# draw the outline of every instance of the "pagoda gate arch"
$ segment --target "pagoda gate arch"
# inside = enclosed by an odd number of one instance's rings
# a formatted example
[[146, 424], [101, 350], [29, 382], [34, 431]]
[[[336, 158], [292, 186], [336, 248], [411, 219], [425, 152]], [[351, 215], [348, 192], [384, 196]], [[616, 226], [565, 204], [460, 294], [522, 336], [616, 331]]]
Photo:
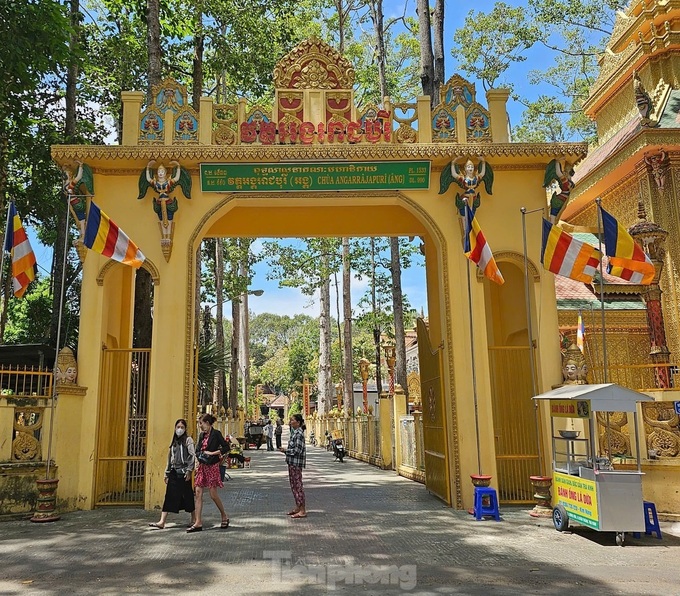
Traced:
[[[168, 431], [176, 419], [191, 415], [196, 251], [204, 237], [422, 236], [425, 246], [430, 358], [428, 365], [436, 420], [432, 423], [440, 438], [431, 455], [443, 464], [437, 471], [439, 488], [432, 490], [457, 509], [472, 506], [472, 484], [460, 480], [477, 472], [480, 461], [485, 473], [496, 475], [487, 311], [492, 305], [488, 280], [471, 285], [475, 359], [472, 355], [466, 279], [470, 263], [462, 254], [462, 233], [456, 177], [469, 165], [482, 177], [486, 167], [493, 168], [493, 194], [477, 183], [478, 221], [494, 251], [522, 253], [519, 207], [537, 211], [546, 205], [544, 174], [547, 164], [558, 155], [576, 162], [585, 152], [585, 144], [521, 144], [508, 142], [506, 90], [490, 90], [486, 95], [488, 109], [478, 102], [474, 84], [456, 75], [442, 86], [436, 107], [426, 96], [408, 104], [355, 106], [351, 65], [331, 47], [315, 39], [304, 41], [279, 62], [274, 77], [275, 93], [273, 106], [216, 105], [211, 97], [201, 98], [199, 111], [189, 107], [186, 88], [169, 78], [155, 87], [145, 108], [143, 92], [124, 92], [121, 146], [53, 146], [52, 156], [67, 174], [68, 189], [81, 192], [69, 204], [94, 201], [142, 250], [153, 265], [153, 326], [148, 375], [148, 422], [144, 431], [144, 474], [134, 481], [142, 504], [149, 509], [162, 503]], [[105, 384], [102, 344], [131, 351], [134, 276], [124, 265], [110, 265], [105, 257], [90, 251], [84, 254], [77, 381], [86, 389], [83, 396], [61, 396], [56, 416], [55, 458], [59, 467], [70, 472], [60, 477], [60, 493], [74, 508], [96, 506], [97, 441], [110, 427], [101, 419], [94, 434], [87, 432], [88, 422], [98, 420]], [[559, 346], [554, 340], [558, 326], [552, 279], [539, 272], [541, 283], [532, 284], [531, 293], [543, 316], [536, 340], [541, 359], [538, 381], [539, 390], [560, 381]], [[528, 248], [533, 263], [540, 259], [540, 233], [530, 230]], [[114, 463], [103, 485], [114, 487], [121, 472]], [[479, 405], [479, 451], [475, 446], [475, 405]], [[474, 359], [477, 372], [476, 401], [470, 371]], [[91, 176], [83, 178], [79, 164], [87, 167]], [[71, 443], [79, 436], [79, 450]]]
[[[186, 283], [187, 293], [193, 295], [196, 283], [195, 254], [203, 240], [210, 237], [343, 237], [398, 236], [420, 237], [423, 241], [427, 282], [429, 325], [429, 334], [440, 348], [452, 342], [452, 321], [446, 314], [446, 307], [450, 300], [443, 291], [451, 282], [448, 264], [450, 247], [446, 240], [446, 233], [422, 204], [400, 191], [339, 193], [316, 194], [312, 200], [305, 193], [253, 196], [249, 193], [236, 193], [222, 198], [204, 213], [191, 234], [187, 247], [187, 268]], [[439, 454], [458, 453], [457, 449], [448, 444], [448, 437], [458, 440], [456, 401], [448, 398], [443, 409], [437, 413], [437, 424], [448, 431], [431, 443]], [[185, 351], [185, 369], [192, 370], [192, 375], [185, 377], [183, 407], [186, 418], [191, 417], [193, 408], [192, 389], [194, 359], [192, 345], [187, 344]], [[447, 484], [460, 475], [459, 461], [444, 459], [445, 475], [437, 481]], [[438, 376], [440, 380], [439, 392], [444, 396], [451, 396], [453, 389], [445, 389], [445, 379], [454, 373], [440, 370]], [[185, 316], [186, 330], [192, 329], [196, 320], [195, 305], [193, 301]], [[451, 505], [450, 490], [432, 490]], [[433, 355], [437, 369], [441, 368], [441, 355]], [[305, 218], [298, 217], [302, 208], [305, 212]], [[453, 362], [453, 354], [450, 355], [449, 367]]]

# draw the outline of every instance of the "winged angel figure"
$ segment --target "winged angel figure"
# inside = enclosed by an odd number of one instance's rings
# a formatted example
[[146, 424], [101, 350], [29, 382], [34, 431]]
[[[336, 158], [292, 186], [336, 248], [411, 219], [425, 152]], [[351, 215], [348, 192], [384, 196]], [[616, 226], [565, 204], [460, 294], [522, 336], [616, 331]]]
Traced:
[[154, 199], [153, 208], [159, 219], [159, 225], [161, 233], [161, 247], [167, 261], [170, 257], [174, 227], [174, 215], [178, 209], [178, 200], [170, 195], [175, 186], [179, 185], [185, 197], [191, 200], [191, 190], [192, 182], [190, 174], [175, 161], [171, 161], [169, 165], [174, 168], [174, 172], [170, 177], [165, 166], [161, 163], [155, 171], [152, 166], [157, 162], [152, 160], [147, 165], [146, 169], [141, 172], [139, 180], [139, 192], [138, 199], [144, 199], [150, 187], [159, 195]]
[[553, 159], [548, 165], [545, 170], [543, 187], [553, 189], [553, 193], [550, 200], [550, 219], [551, 223], [555, 223], [559, 221], [559, 217], [569, 198], [571, 191], [575, 185], [572, 179], [574, 172], [572, 165], [565, 161], [561, 163], [558, 159]]
[[490, 165], [481, 157], [477, 168], [471, 159], [467, 160], [462, 171], [459, 166], [455, 161], [451, 161], [443, 170], [440, 179], [440, 189], [439, 194], [444, 194], [448, 189], [453, 181], [464, 190], [463, 194], [457, 193], [455, 203], [460, 215], [464, 217], [465, 198], [473, 212], [481, 205], [480, 195], [477, 189], [483, 182], [485, 190], [488, 195], [492, 195], [493, 176], [493, 171]]
[[94, 196], [94, 182], [92, 169], [85, 163], [77, 161], [72, 168], [66, 167], [63, 168], [63, 190], [68, 199], [71, 213], [77, 223], [80, 232], [81, 240], [84, 234], [87, 208], [87, 197]]

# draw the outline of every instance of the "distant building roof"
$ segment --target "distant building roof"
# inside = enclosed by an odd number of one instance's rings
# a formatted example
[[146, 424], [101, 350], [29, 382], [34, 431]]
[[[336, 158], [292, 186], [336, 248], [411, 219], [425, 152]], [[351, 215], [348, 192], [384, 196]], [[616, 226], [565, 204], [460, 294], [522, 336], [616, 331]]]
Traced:
[[53, 347], [43, 344], [18, 344], [16, 345], [0, 345], [0, 366], [40, 367], [51, 370], [53, 368], [56, 354]]

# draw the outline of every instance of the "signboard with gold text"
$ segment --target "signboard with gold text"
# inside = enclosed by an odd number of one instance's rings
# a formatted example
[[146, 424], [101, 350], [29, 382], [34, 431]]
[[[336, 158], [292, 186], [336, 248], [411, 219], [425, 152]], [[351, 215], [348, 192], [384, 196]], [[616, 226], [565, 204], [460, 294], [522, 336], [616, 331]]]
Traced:
[[596, 482], [575, 476], [554, 472], [553, 477], [554, 494], [556, 501], [564, 506], [570, 519], [592, 528], [599, 529], [599, 522], [596, 487]]
[[244, 163], [200, 164], [201, 190], [205, 192], [260, 192], [305, 191], [369, 190], [401, 190], [405, 189], [428, 190], [430, 180], [430, 161], [393, 161], [387, 162], [280, 163]]

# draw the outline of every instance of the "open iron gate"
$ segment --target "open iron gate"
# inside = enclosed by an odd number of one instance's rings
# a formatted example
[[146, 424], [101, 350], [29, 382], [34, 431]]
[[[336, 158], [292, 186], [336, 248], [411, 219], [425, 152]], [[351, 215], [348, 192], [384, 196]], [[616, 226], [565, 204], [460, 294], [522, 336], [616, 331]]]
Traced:
[[146, 462], [146, 439], [148, 406], [150, 349], [104, 349], [102, 356], [99, 398], [99, 409], [97, 429], [97, 443], [95, 457], [95, 506], [120, 505], [144, 505]]

